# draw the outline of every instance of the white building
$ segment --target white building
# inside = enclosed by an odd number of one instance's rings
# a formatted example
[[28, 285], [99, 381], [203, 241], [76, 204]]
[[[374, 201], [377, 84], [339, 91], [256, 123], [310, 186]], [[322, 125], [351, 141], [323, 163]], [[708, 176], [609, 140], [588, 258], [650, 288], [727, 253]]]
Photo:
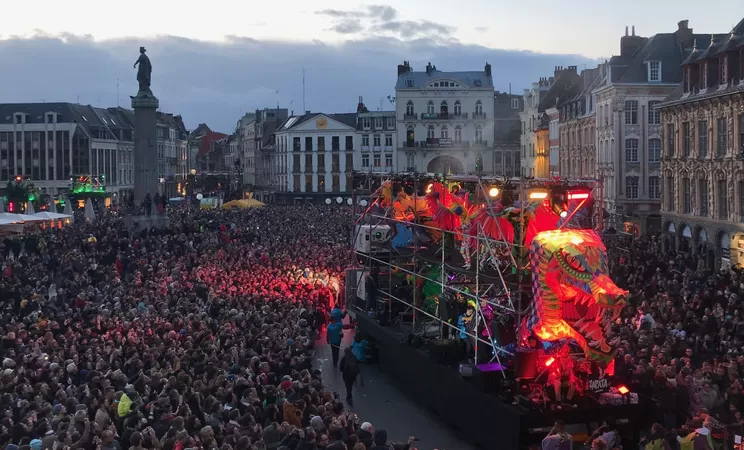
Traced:
[[357, 117], [357, 141], [359, 145], [355, 147], [354, 156], [354, 170], [365, 172], [385, 172], [389, 173], [399, 171], [399, 162], [396, 157], [397, 150], [396, 111], [367, 111], [360, 96]]
[[83, 105], [64, 103], [31, 103], [27, 104], [0, 104], [0, 188], [17, 176], [27, 179], [45, 193], [51, 195], [64, 195], [70, 191], [72, 176], [94, 176], [103, 180], [108, 192], [117, 196], [133, 189], [133, 126], [118, 108], [104, 109]]
[[256, 182], [256, 113], [246, 113], [238, 122], [236, 128], [236, 133], [240, 156], [242, 161], [242, 180], [245, 185], [254, 185]]
[[348, 197], [351, 190], [354, 150], [357, 146], [356, 114], [328, 114], [307, 112], [304, 116], [290, 116], [275, 132], [274, 171], [277, 175], [278, 187], [275, 197], [279, 202], [292, 203], [312, 201], [323, 202], [327, 198]]
[[540, 119], [540, 113], [539, 108], [544, 96], [547, 94], [554, 82], [554, 77], [543, 77], [537, 82], [533, 82], [530, 88], [524, 90], [523, 99], [523, 109], [520, 114], [520, 118], [522, 123], [522, 133], [520, 137], [521, 153], [521, 166], [522, 176], [535, 177], [537, 172], [536, 167], [536, 161], [538, 149], [538, 144], [536, 132], [538, 128]]
[[396, 85], [396, 107], [398, 146], [398, 170], [435, 173], [463, 173], [490, 172], [493, 167], [493, 143], [490, 139], [494, 136], [493, 124], [494, 112], [494, 90], [490, 65], [486, 64], [483, 71], [443, 72], [428, 64], [425, 71], [414, 72], [407, 61], [398, 66], [398, 77]]

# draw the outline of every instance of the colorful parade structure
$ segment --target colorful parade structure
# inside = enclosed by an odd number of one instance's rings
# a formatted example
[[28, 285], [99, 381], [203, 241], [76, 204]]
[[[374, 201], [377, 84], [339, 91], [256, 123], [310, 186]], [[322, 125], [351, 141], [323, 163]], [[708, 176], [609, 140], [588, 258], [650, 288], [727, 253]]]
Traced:
[[[373, 335], [383, 328], [406, 346], [379, 358], [389, 365], [401, 367], [414, 357], [410, 349], [424, 352], [439, 365], [459, 367], [459, 376], [477, 379], [485, 390], [510, 389], [512, 400], [543, 408], [575, 402], [574, 398], [590, 394], [596, 403], [601, 395], [616, 401], [616, 391], [606, 377], [612, 374], [618, 338], [613, 335], [613, 325], [625, 304], [628, 293], [614, 284], [609, 275], [607, 251], [600, 235], [604, 228], [602, 207], [593, 199], [602, 197], [602, 184], [594, 180], [540, 179], [512, 179], [464, 175], [412, 174], [389, 175], [359, 174], [354, 178], [356, 211], [351, 236], [358, 265], [347, 273], [347, 301], [355, 307], [361, 329]], [[426, 384], [422, 377], [412, 378], [413, 389]], [[393, 367], [395, 375], [405, 379], [409, 374]], [[608, 388], [591, 392], [590, 385]]]

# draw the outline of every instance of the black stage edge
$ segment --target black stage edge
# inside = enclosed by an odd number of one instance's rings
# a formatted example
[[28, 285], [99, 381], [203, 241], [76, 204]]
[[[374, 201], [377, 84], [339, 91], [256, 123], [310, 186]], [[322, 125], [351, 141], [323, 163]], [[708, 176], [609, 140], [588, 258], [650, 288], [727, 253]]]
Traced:
[[357, 312], [356, 319], [359, 329], [375, 340], [379, 350], [379, 365], [382, 370], [394, 378], [401, 389], [405, 390], [422, 406], [436, 413], [447, 423], [463, 432], [473, 443], [485, 448], [519, 449], [540, 443], [547, 433], [530, 434], [528, 429], [545, 427], [549, 428], [558, 420], [563, 420], [568, 424], [585, 424], [596, 423], [611, 412], [612, 417], [619, 420], [625, 419], [635, 428], [647, 422], [641, 405], [625, 405], [608, 407], [601, 415], [596, 409], [583, 409], [541, 412], [520, 406], [505, 403], [494, 395], [483, 392], [478, 386], [463, 379], [458, 370], [439, 364], [430, 358], [426, 351], [409, 346], [390, 328], [379, 325], [377, 321], [361, 312]]

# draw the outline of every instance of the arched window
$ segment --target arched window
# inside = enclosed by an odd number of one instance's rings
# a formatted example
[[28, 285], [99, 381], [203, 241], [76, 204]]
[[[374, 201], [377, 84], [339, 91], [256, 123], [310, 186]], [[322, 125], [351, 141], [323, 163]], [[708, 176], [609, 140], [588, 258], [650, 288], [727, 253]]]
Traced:
[[433, 101], [429, 101], [427, 105], [427, 114], [433, 114], [435, 113]]
[[442, 101], [440, 105], [440, 114], [443, 115], [447, 115], [448, 113], [448, 106], [447, 101]]
[[482, 103], [479, 99], [476, 103], [475, 108], [475, 114], [477, 115], [481, 115], [483, 114], [483, 110]]
[[427, 130], [427, 138], [432, 139], [435, 137], [435, 133], [434, 126], [430, 125]]
[[408, 101], [406, 107], [406, 115], [409, 116], [413, 116], [414, 114], [414, 105], [412, 101]]
[[458, 143], [460, 143], [462, 140], [462, 131], [460, 126], [457, 126], [454, 130], [454, 141]]
[[482, 143], [483, 139], [483, 135], [482, 128], [480, 127], [476, 127], [475, 132], [475, 137], [476, 143]]
[[461, 116], [462, 112], [461, 110], [462, 108], [460, 101], [459, 100], [455, 102], [454, 107], [454, 115], [457, 116]]
[[449, 138], [448, 133], [448, 128], [445, 126], [443, 126], [440, 131], [440, 138], [445, 139]]

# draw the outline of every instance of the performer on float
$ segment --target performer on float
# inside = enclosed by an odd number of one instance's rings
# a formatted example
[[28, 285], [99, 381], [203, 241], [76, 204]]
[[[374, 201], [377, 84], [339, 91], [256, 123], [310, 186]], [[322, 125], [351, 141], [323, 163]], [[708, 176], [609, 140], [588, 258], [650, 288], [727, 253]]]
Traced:
[[471, 256], [474, 238], [470, 234], [471, 225], [470, 216], [469, 214], [464, 214], [461, 221], [461, 238], [460, 253], [463, 258], [464, 262], [463, 268], [467, 269], [471, 269]]
[[556, 402], [562, 403], [562, 389], [566, 387], [567, 391], [566, 400], [571, 401], [576, 391], [577, 383], [575, 372], [575, 364], [573, 359], [571, 358], [568, 344], [565, 344], [554, 356], [554, 361], [549, 367], [548, 384], [552, 386], [554, 390]]
[[470, 359], [470, 355], [472, 355], [474, 347], [474, 340], [470, 335], [474, 335], [475, 319], [475, 313], [476, 305], [473, 300], [468, 300], [465, 313], [459, 316], [458, 320], [459, 336], [461, 342], [464, 342], [466, 355], [468, 355], [468, 359]]

